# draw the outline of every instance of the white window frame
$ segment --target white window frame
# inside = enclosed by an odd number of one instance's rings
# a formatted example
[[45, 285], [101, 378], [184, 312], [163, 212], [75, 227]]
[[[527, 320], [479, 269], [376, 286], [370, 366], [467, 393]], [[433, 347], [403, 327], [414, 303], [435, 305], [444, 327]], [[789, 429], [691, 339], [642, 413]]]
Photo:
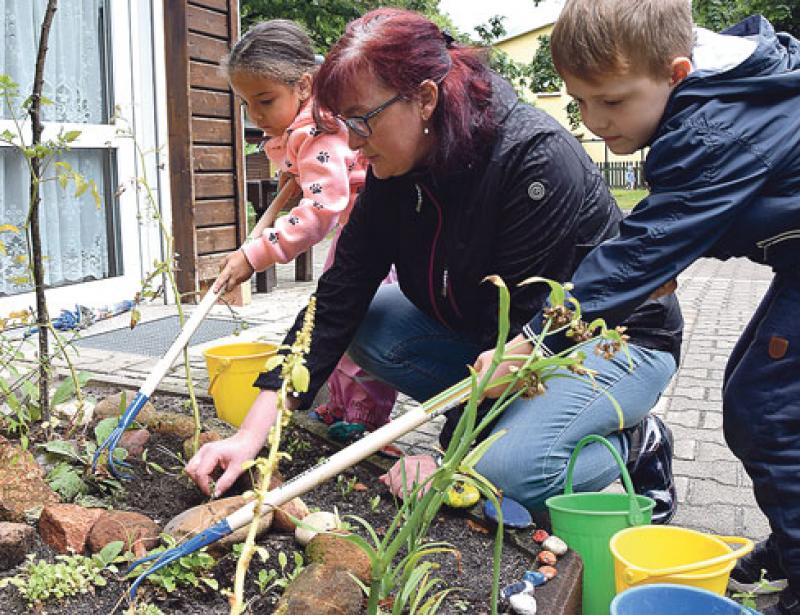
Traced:
[[[148, 173], [148, 180], [154, 190], [166, 228], [172, 228], [169, 202], [168, 157], [166, 152], [167, 134], [164, 57], [163, 0], [110, 0], [110, 56], [107, 60], [112, 68], [113, 101], [123, 121], [116, 120], [110, 125], [44, 122], [43, 139], [53, 138], [60, 131], [78, 130], [82, 134], [70, 145], [73, 150], [87, 148], [113, 150], [116, 182], [128, 185], [117, 197], [120, 242], [119, 251], [123, 274], [101, 280], [84, 282], [48, 289], [46, 295], [51, 319], [62, 309], [72, 309], [76, 303], [97, 307], [133, 297], [154, 260], [161, 260], [163, 244], [158, 226], [146, 216], [147, 203], [143, 193], [131, 188], [131, 180], [142, 175], [142, 170], [133, 140], [129, 137], [119, 135], [120, 131], [132, 132], [143, 150], [158, 158], [148, 168], [155, 169], [155, 173]], [[0, 298], [0, 315], [35, 306], [34, 292]], [[149, 42], [153, 32], [153, 66], [143, 66], [136, 46]], [[0, 131], [6, 129], [15, 131], [13, 120], [0, 120]], [[146, 101], [142, 97], [144, 80], [152, 81]], [[31, 142], [30, 122], [23, 126], [26, 141]], [[113, 195], [118, 186], [106, 186]]]

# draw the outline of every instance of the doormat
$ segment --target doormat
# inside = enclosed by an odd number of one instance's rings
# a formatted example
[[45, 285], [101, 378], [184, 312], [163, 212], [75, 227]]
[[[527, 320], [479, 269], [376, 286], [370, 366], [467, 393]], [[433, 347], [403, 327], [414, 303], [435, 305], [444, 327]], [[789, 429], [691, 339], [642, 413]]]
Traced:
[[[134, 329], [123, 328], [81, 338], [73, 342], [76, 346], [111, 351], [118, 351], [152, 357], [162, 357], [177, 337], [181, 329], [178, 316], [169, 316], [138, 324]], [[200, 344], [231, 335], [245, 326], [254, 324], [224, 319], [205, 319], [189, 340], [188, 346]]]

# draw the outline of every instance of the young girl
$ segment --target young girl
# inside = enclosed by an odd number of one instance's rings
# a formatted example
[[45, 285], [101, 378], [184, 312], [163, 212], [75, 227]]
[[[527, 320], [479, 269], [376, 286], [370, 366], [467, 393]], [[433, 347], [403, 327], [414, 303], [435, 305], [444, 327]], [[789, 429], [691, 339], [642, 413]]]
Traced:
[[[296, 23], [286, 20], [272, 20], [255, 25], [234, 46], [224, 63], [232, 89], [246, 106], [249, 118], [263, 130], [267, 138], [264, 148], [272, 164], [285, 176], [292, 178], [302, 188], [302, 197], [297, 205], [256, 238], [226, 257], [215, 288], [231, 289], [251, 277], [254, 271], [262, 271], [276, 263], [287, 263], [321, 240], [339, 224], [339, 230], [346, 223], [359, 189], [364, 185], [366, 166], [358, 154], [349, 148], [346, 128], [338, 123], [335, 132], [318, 127], [312, 116], [311, 88], [316, 65], [315, 56], [309, 37]], [[329, 424], [340, 419], [372, 430], [386, 423], [395, 400], [394, 390], [363, 372], [345, 356], [329, 380], [330, 401], [327, 407], [317, 409], [318, 415]], [[333, 261], [338, 231], [324, 265], [327, 271]]]

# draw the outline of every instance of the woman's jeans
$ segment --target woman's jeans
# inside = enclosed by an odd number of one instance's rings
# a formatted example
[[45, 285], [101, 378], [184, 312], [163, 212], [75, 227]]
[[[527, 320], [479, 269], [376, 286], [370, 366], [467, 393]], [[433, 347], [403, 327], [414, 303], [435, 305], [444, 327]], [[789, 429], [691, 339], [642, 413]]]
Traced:
[[[507, 495], [531, 509], [543, 508], [545, 498], [563, 491], [569, 457], [579, 440], [587, 434], [599, 434], [607, 437], [626, 461], [629, 440], [620, 430], [618, 414], [608, 396], [612, 396], [622, 408], [625, 428], [638, 425], [653, 407], [676, 370], [675, 360], [670, 353], [628, 345], [634, 366], [631, 371], [626, 353], [620, 352], [610, 361], [597, 356], [591, 347], [586, 348], [586, 367], [597, 371], [595, 387], [589, 381], [570, 378], [555, 378], [548, 381], [546, 394], [530, 399], [519, 399], [509, 406], [493, 427], [493, 432], [504, 429], [508, 432], [494, 443], [478, 463], [476, 469]], [[422, 402], [467, 376], [468, 367], [484, 349], [467, 335], [450, 330], [416, 308], [402, 293], [398, 285], [380, 287], [348, 351], [352, 359], [369, 373], [416, 400]], [[573, 477], [575, 491], [600, 491], [620, 476], [619, 467], [605, 448], [595, 443], [584, 448], [576, 465]]]

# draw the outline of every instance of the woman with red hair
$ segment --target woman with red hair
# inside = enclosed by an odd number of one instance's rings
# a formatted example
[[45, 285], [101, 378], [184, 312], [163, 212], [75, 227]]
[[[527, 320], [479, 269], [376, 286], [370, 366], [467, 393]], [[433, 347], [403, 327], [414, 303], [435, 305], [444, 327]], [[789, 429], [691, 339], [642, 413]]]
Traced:
[[[531, 275], [566, 281], [589, 248], [616, 234], [621, 215], [599, 172], [575, 139], [551, 117], [519, 100], [511, 87], [485, 65], [483, 51], [458, 45], [432, 22], [412, 11], [377, 9], [352, 22], [327, 57], [313, 84], [318, 118], [323, 107], [349, 128], [350, 147], [358, 150], [370, 163], [366, 183], [338, 242], [334, 265], [318, 280], [315, 330], [307, 363], [312, 377], [308, 392], [291, 401], [306, 408], [345, 351], [370, 374], [421, 402], [466, 376], [468, 366], [497, 336], [497, 297], [493, 285], [481, 283], [488, 274], [500, 275], [511, 290], [511, 334], [515, 336], [544, 302], [546, 291], [539, 285], [517, 286]], [[494, 427], [509, 432], [488, 451], [476, 468], [506, 494], [533, 509], [562, 488], [568, 456], [580, 438], [590, 432], [605, 435], [643, 472], [649, 460], [671, 453], [665, 429], [654, 429], [648, 414], [676, 369], [682, 321], [674, 295], [646, 303], [626, 322], [634, 368], [630, 371], [626, 356], [606, 361], [590, 354], [586, 366], [598, 371], [597, 380], [623, 407], [625, 425], [639, 427], [620, 432], [617, 412], [599, 388], [570, 379], [554, 379], [546, 395], [513, 403]], [[219, 465], [226, 469], [215, 488], [221, 494], [241, 472], [241, 463], [258, 453], [274, 420], [278, 374], [265, 372], [256, 382], [263, 389], [236, 436], [204, 446], [187, 466], [187, 471], [207, 493], [210, 473]], [[618, 477], [618, 469], [605, 450], [588, 446], [582, 454], [575, 472], [576, 489], [601, 489]], [[670, 475], [657, 484], [650, 480], [636, 485], [643, 491], [660, 490], [668, 500], [674, 493]], [[399, 285], [379, 286], [394, 263]], [[446, 424], [441, 440], [448, 441], [456, 415]], [[293, 340], [303, 313], [285, 339]]]

